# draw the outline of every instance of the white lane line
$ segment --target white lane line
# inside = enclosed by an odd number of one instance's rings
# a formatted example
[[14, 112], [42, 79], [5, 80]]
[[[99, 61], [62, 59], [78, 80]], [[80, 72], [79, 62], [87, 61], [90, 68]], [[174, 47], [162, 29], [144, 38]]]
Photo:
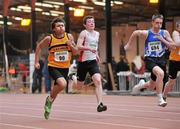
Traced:
[[[142, 110], [138, 109], [140, 110], [136, 109], [129, 109], [117, 108], [111, 107], [111, 110], [113, 110], [121, 112], [125, 111], [132, 112], [147, 113], [154, 113], [159, 114], [174, 115], [180, 115], [180, 114], [179, 112], [175, 112], [165, 111], [166, 110], [162, 111], [158, 111], [160, 110], [156, 111]], [[0, 108], [13, 108], [11, 107], [15, 108], [20, 109], [18, 108], [22, 108], [24, 107], [22, 107], [18, 105], [26, 106], [24, 105], [29, 106], [30, 106], [29, 104], [25, 105], [27, 104], [17, 104], [19, 105], [15, 104], [7, 104], [10, 105], [16, 105], [19, 107], [11, 106], [1, 106], [1, 105], [0, 103]], [[82, 106], [71, 105], [72, 110], [74, 106], [74, 108], [83, 109], [87, 109], [87, 106], [82, 107]], [[63, 105], [61, 104], [60, 106], [55, 104], [53, 106], [54, 109], [57, 108], [59, 109], [59, 107], [62, 109], [61, 107], [65, 107], [70, 105]], [[94, 109], [94, 106], [88, 106], [88, 109]], [[25, 108], [23, 109], [32, 109], [37, 110], [34, 108]], [[42, 104], [40, 108], [43, 108], [43, 106]], [[157, 107], [158, 109], [160, 108], [164, 108], [162, 107]], [[36, 106], [32, 104], [31, 104], [31, 106]]]
[[[53, 120], [58, 120], [70, 122], [81, 123], [79, 124], [84, 123], [94, 124], [101, 125], [116, 126], [124, 127], [128, 127], [140, 129], [159, 129], [154, 127], [139, 126], [132, 125], [128, 124], [129, 125], [125, 124], [120, 124], [116, 123], [104, 122], [91, 121], [81, 120], [75, 119], [77, 120], [73, 119], [71, 119], [67, 118], [69, 119], [59, 118], [54, 117], [50, 119]], [[26, 117], [34, 118], [38, 118], [42, 119], [42, 117], [35, 115], [20, 114], [3, 113], [0, 114], [2, 114], [11, 116]], [[38, 128], [41, 129], [43, 128]]]
[[[113, 105], [113, 107], [126, 106], [140, 107], [145, 108], [154, 108], [154, 106], [152, 104], [144, 103], [133, 102], [133, 101], [128, 103], [126, 102], [121, 101], [123, 102], [121, 103], [119, 103], [105, 102], [109, 105]], [[55, 103], [59, 103], [64, 104], [64, 103], [69, 104], [79, 104], [79, 101], [75, 101], [78, 99], [72, 100], [73, 99], [68, 100], [66, 99], [60, 100], [58, 97], [56, 102], [55, 100]], [[7, 99], [3, 99], [1, 100], [0, 98], [0, 102], [5, 103], [19, 103], [17, 104], [26, 103], [27, 101], [27, 99], [26, 101], [22, 101], [22, 98], [18, 99], [14, 100], [16, 101], [11, 101]], [[83, 105], [96, 105], [96, 103], [94, 102], [87, 102], [83, 101], [82, 104]], [[175, 109], [180, 109], [175, 105], [177, 105], [177, 101], [176, 104], [171, 102], [171, 107], [168, 108]], [[46, 99], [40, 99], [38, 102], [39, 104], [39, 101], [44, 104], [45, 100]], [[29, 102], [28, 100], [29, 104], [36, 102], [38, 101], [34, 101], [33, 99], [30, 101]], [[156, 102], [155, 105], [156, 107]], [[66, 100], [68, 101], [65, 101]], [[142, 105], [139, 105], [140, 104]]]
[[[60, 109], [60, 110], [53, 109], [53, 113], [56, 112], [61, 112], [73, 114], [76, 114], [89, 115], [101, 116], [108, 117], [119, 117], [123, 118], [122, 117], [127, 119], [132, 118], [132, 115], [131, 114], [127, 115], [128, 114], [122, 115], [117, 114], [103, 113], [104, 114], [100, 113], [86, 112], [80, 111], [74, 111], [76, 110], [72, 111], [74, 110], [68, 111], [70, 110], [64, 110]], [[133, 115], [133, 119], [139, 119], [154, 120], [164, 121], [171, 122], [180, 122], [180, 120], [178, 119], [173, 119], [163, 118], [159, 118], [158, 115], [149, 117], [149, 116], [146, 117]], [[9, 108], [25, 110], [29, 110], [33, 111], [31, 110], [38, 111], [43, 111], [43, 109], [31, 108], [15, 107], [6, 107], [6, 109]], [[2, 113], [0, 113], [0, 114], [4, 114]]]
[[[153, 105], [147, 105], [145, 102], [144, 105], [138, 105], [138, 103], [122, 104], [124, 103], [116, 104], [109, 102], [108, 105], [112, 107], [114, 107], [118, 109], [120, 107], [133, 107], [131, 106], [138, 108], [150, 108], [147, 110], [149, 110], [153, 109], [157, 107], [158, 110], [158, 108], [160, 109], [161, 107], [155, 105], [151, 106]], [[45, 100], [39, 102], [41, 102], [41, 103], [33, 101], [29, 102], [28, 100], [28, 103], [22, 102], [10, 101], [2, 100], [1, 102], [0, 100], [0, 105], [1, 103], [4, 104], [12, 104], [17, 105], [17, 104], [21, 105], [19, 104], [26, 105], [42, 105], [40, 106], [44, 105]], [[75, 101], [71, 102], [61, 101], [56, 101], [54, 104], [60, 103], [62, 105], [73, 105], [73, 106], [77, 104], [78, 105], [81, 103], [77, 102], [73, 102]], [[96, 103], [84, 102], [82, 102], [81, 105], [85, 105], [85, 106], [81, 106], [82, 107], [86, 107], [86, 104], [87, 105], [94, 106], [92, 105], [97, 106]], [[168, 107], [168, 104], [167, 107], [164, 107], [172, 110], [176, 110], [180, 109], [176, 106], [173, 106], [171, 103], [171, 107]], [[40, 103], [38, 104], [31, 104], [33, 103]]]
[[17, 124], [13, 124], [5, 123], [0, 122], [0, 125], [9, 126], [21, 128], [35, 129], [44, 129], [46, 128], [42, 128], [31, 126], [26, 126]]

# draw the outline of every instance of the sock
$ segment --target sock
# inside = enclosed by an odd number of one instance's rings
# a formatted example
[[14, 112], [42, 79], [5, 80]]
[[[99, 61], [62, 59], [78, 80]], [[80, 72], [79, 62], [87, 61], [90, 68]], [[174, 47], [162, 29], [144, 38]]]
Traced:
[[158, 99], [159, 101], [163, 101], [162, 93], [158, 94], [157, 93]]

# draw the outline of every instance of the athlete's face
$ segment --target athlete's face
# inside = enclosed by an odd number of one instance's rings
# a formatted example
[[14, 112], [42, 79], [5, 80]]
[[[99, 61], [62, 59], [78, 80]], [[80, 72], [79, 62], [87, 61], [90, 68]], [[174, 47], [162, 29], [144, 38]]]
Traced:
[[157, 18], [152, 21], [152, 25], [154, 29], [161, 29], [163, 21], [162, 19], [158, 18]]
[[86, 24], [84, 25], [87, 30], [94, 30], [95, 26], [95, 22], [93, 18], [88, 19], [86, 20]]
[[65, 26], [63, 22], [58, 22], [54, 24], [56, 25], [55, 26], [53, 30], [55, 33], [64, 33], [65, 31]]

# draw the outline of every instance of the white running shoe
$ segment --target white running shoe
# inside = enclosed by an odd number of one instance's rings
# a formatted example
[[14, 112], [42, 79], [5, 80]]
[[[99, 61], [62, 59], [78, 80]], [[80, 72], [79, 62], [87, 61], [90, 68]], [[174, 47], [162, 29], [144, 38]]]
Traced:
[[167, 104], [167, 102], [162, 99], [161, 102], [160, 100], [158, 106], [165, 107]]
[[142, 85], [146, 83], [145, 82], [143, 79], [141, 79], [138, 84], [134, 86], [131, 93], [132, 95], [136, 95], [140, 94], [140, 90], [145, 87]]

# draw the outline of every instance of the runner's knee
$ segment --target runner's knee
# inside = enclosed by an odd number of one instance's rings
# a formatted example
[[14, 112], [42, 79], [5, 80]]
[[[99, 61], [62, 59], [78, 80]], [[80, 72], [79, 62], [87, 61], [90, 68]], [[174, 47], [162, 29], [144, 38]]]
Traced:
[[97, 87], [98, 86], [101, 85], [101, 76], [100, 75], [97, 75], [93, 76], [93, 81]]
[[162, 81], [164, 77], [164, 71], [162, 70], [157, 73], [157, 78], [161, 79]]
[[65, 88], [67, 85], [67, 83], [65, 79], [58, 79], [57, 82], [58, 86], [63, 87], [61, 88]]

